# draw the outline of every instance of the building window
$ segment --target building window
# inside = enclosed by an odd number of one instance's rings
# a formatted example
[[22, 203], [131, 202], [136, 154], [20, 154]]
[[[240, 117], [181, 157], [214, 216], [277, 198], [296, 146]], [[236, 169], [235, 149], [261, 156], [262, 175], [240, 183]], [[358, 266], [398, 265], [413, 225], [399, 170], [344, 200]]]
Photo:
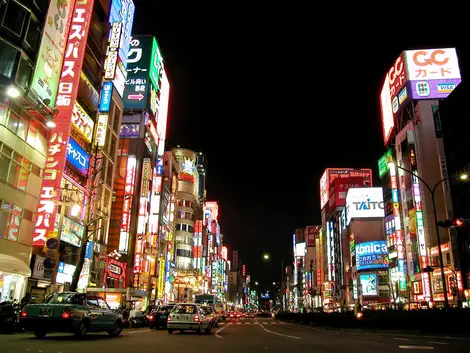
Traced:
[[0, 40], [0, 74], [1, 74], [11, 79], [13, 72], [14, 66], [17, 53], [17, 50], [3, 40]]
[[25, 43], [34, 51], [36, 50], [38, 45], [41, 32], [41, 29], [38, 22], [32, 17], [30, 17], [30, 18], [25, 39]]
[[22, 31], [24, 22], [27, 14], [27, 10], [21, 5], [14, 0], [10, 0], [5, 11], [3, 22], [3, 26], [5, 27], [18, 36], [21, 36]]
[[8, 172], [9, 167], [10, 159], [1, 154], [0, 155], [0, 180], [6, 181], [7, 180]]
[[29, 60], [25, 57], [21, 56], [17, 74], [16, 77], [16, 81], [19, 86], [23, 87], [23, 88], [27, 86], [29, 82], [33, 72], [33, 67]]

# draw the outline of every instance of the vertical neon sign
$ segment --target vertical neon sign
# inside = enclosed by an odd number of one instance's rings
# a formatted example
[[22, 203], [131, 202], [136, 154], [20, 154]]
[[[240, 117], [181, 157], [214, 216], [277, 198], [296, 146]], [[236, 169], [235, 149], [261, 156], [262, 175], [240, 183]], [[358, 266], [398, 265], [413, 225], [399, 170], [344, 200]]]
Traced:
[[54, 120], [56, 126], [51, 131], [38, 206], [32, 246], [45, 246], [46, 237], [54, 231], [54, 221], [58, 211], [55, 201], [62, 196], [56, 191], [60, 190], [62, 177], [67, 157], [67, 147], [71, 132], [73, 111], [77, 97], [80, 77], [87, 40], [94, 0], [76, 1], [72, 17], [70, 29], [65, 48], [65, 53], [56, 101], [58, 113]]

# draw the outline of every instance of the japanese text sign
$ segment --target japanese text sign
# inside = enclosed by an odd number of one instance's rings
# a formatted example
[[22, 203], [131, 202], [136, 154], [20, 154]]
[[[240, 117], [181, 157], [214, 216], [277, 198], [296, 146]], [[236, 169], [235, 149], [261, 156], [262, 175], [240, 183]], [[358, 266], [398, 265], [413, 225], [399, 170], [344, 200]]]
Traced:
[[88, 115], [82, 107], [76, 102], [75, 103], [73, 108], [72, 117], [72, 123], [75, 128], [80, 132], [87, 142], [91, 142], [93, 134], [94, 122]]
[[[120, 60], [124, 66], [125, 70], [127, 67], [127, 61], [129, 49], [135, 10], [135, 6], [132, 0], [112, 0], [109, 18], [109, 22], [113, 28], [115, 23], [119, 23], [119, 31], [114, 37], [118, 41], [113, 47], [119, 48], [118, 55]], [[111, 30], [110, 37], [111, 39], [113, 36], [113, 32]]]
[[69, 142], [67, 148], [67, 162], [81, 174], [81, 175], [86, 176], [88, 173], [88, 168], [90, 159], [90, 155], [72, 138], [70, 136]]
[[59, 191], [61, 184], [62, 176], [68, 154], [68, 146], [72, 124], [73, 111], [75, 104], [85, 49], [87, 40], [91, 14], [93, 9], [94, 0], [82, 0], [76, 1], [72, 16], [70, 29], [65, 48], [64, 60], [61, 74], [56, 102], [58, 113], [55, 119], [56, 126], [51, 131], [38, 206], [37, 215], [33, 237], [33, 246], [44, 246], [48, 233], [54, 231], [54, 221], [57, 211], [57, 207], [54, 201], [60, 197]]
[[109, 112], [112, 98], [113, 84], [113, 83], [108, 81], [103, 83], [101, 90], [100, 104], [99, 107], [100, 112]]
[[147, 107], [148, 97], [149, 92], [148, 84], [150, 80], [149, 76], [151, 57], [152, 59], [153, 40], [153, 36], [134, 36], [129, 44], [131, 45], [128, 56], [127, 69], [127, 79], [123, 98], [124, 100], [124, 105], [126, 109], [143, 109]]
[[448, 48], [444, 49], [433, 49], [406, 51], [405, 54], [407, 67], [409, 78], [410, 93], [413, 99], [442, 99], [447, 97], [461, 82], [461, 78], [457, 54], [455, 48]]

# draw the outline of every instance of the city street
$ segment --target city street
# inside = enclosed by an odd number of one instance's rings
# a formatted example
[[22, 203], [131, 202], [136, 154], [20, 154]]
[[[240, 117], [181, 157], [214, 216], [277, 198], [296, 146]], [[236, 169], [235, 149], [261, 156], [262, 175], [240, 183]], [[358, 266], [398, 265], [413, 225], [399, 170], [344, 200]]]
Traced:
[[42, 340], [35, 339], [32, 334], [24, 334], [0, 335], [0, 353], [7, 353], [132, 353], [136, 352], [189, 353], [248, 353], [271, 352], [281, 353], [296, 352], [315, 352], [364, 353], [412, 352], [420, 350], [432, 350], [436, 352], [468, 352], [470, 338], [459, 338], [431, 336], [342, 332], [304, 327], [271, 319], [257, 318], [227, 321], [214, 329], [210, 335], [199, 334], [190, 332], [181, 334], [177, 332], [170, 335], [166, 330], [132, 329], [125, 330], [120, 338], [111, 338], [106, 334], [91, 334], [83, 340], [77, 340], [72, 335], [58, 334], [51, 334]]

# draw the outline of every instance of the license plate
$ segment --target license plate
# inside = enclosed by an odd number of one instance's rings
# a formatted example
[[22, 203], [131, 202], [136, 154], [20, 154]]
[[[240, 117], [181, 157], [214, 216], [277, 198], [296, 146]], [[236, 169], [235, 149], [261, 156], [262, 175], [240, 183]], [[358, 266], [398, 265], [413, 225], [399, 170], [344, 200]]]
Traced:
[[5, 323], [8, 323], [13, 321], [13, 319], [11, 318], [6, 318], [5, 321]]
[[51, 316], [51, 309], [43, 308], [42, 307], [39, 311], [39, 316]]
[[165, 315], [161, 315], [160, 317], [161, 319], [165, 319], [167, 317]]

